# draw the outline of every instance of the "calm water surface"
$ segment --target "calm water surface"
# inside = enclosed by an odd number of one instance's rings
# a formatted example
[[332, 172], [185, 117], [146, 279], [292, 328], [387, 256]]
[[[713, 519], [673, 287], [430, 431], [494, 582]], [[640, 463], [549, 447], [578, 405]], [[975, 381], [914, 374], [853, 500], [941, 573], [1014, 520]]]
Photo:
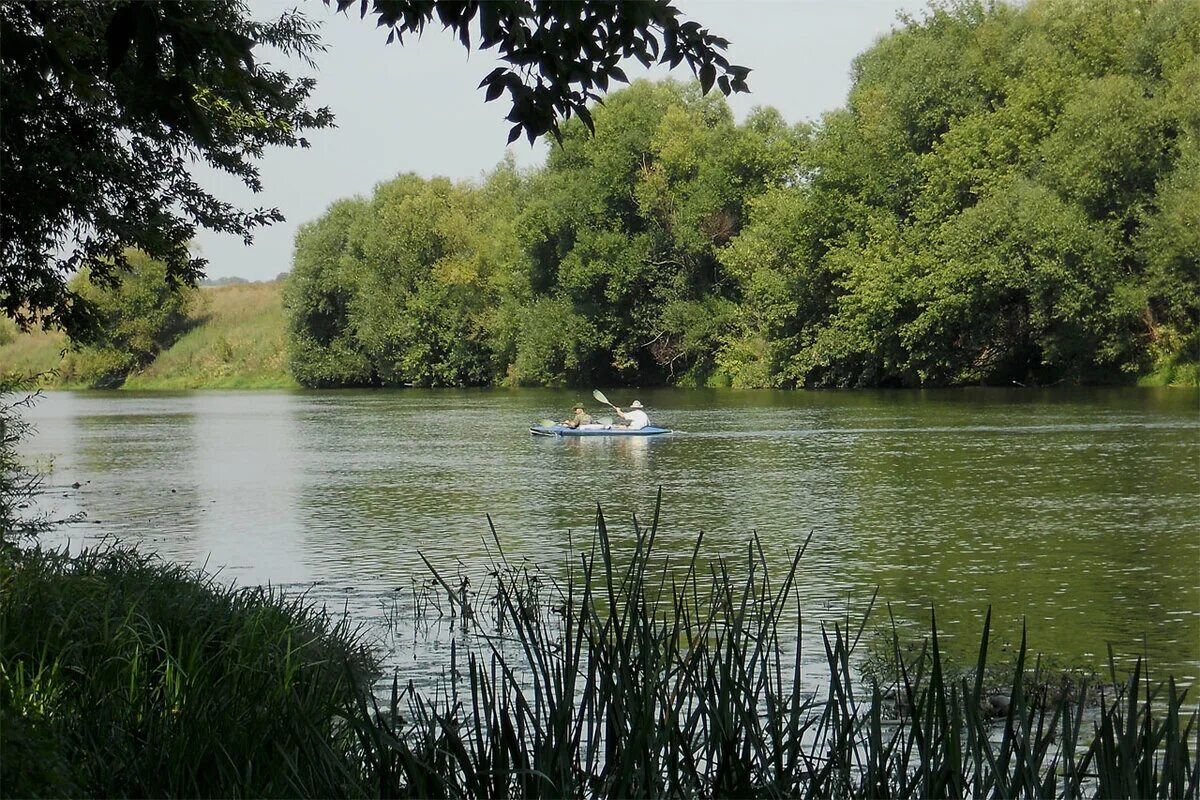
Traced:
[[[206, 564], [230, 581], [298, 588], [378, 625], [395, 597], [428, 576], [417, 551], [448, 572], [482, 575], [490, 514], [507, 552], [553, 571], [592, 534], [598, 503], [619, 539], [629, 540], [632, 517], [650, 518], [658, 486], [663, 493], [662, 552], [685, 558], [702, 530], [705, 557], [742, 556], [754, 530], [779, 571], [810, 532], [814, 537], [800, 568], [801, 599], [811, 626], [862, 612], [875, 589], [901, 625], [927, 627], [930, 607], [964, 652], [990, 603], [1002, 635], [1017, 641], [1022, 619], [1028, 620], [1031, 646], [1067, 665], [1101, 664], [1111, 641], [1122, 660], [1146, 653], [1154, 669], [1194, 683], [1200, 671], [1200, 394], [1195, 390], [1074, 389], [1063, 391], [972, 390], [878, 393], [651, 391], [638, 393], [654, 421], [680, 432], [653, 440], [561, 440], [530, 437], [527, 425], [542, 417], [562, 417], [583, 394], [538, 390], [187, 393], [51, 393], [29, 414], [39, 430], [24, 450], [50, 473], [48, 501], [54, 512], [87, 514], [48, 543], [86, 543], [106, 535], [140, 543], [171, 559]], [[635, 394], [614, 389], [609, 397], [627, 403]], [[401, 656], [395, 658], [421, 660], [420, 646]]]

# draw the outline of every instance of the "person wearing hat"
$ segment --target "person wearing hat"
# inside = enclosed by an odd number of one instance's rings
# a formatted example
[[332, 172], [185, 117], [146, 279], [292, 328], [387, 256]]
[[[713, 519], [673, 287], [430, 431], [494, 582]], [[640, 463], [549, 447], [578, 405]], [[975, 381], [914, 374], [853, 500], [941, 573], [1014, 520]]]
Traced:
[[573, 408], [573, 417], [563, 422], [563, 426], [574, 429], [584, 425], [589, 424], [593, 421], [591, 416], [587, 414], [582, 405], [575, 405]]
[[622, 419], [626, 420], [626, 427], [632, 430], [637, 430], [649, 426], [650, 422], [639, 400], [635, 400], [631, 403], [629, 412], [624, 412], [618, 407], [614, 407], [617, 413]]

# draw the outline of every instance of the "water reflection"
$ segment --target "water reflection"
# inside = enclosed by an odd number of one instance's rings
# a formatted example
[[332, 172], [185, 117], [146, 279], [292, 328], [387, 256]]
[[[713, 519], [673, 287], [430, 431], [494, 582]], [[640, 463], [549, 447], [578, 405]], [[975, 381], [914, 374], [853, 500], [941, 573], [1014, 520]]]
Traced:
[[1128, 654], [1144, 648], [1154, 663], [1191, 681], [1200, 670], [1199, 392], [1088, 389], [1067, 391], [835, 392], [640, 391], [656, 420], [681, 432], [658, 438], [545, 438], [528, 436], [527, 424], [569, 405], [577, 394], [544, 390], [353, 392], [334, 393], [52, 394], [33, 412], [40, 433], [27, 449], [38, 460], [55, 456], [54, 501], [87, 511], [90, 521], [65, 532], [78, 540], [111, 533], [146, 542], [170, 558], [209, 563], [237, 581], [297, 585], [357, 612], [377, 615], [395, 591], [427, 577], [420, 553], [445, 570], [478, 577], [489, 560], [489, 514], [508, 557], [560, 575], [567, 556], [593, 533], [597, 503], [603, 506], [618, 557], [632, 547], [632, 519], [650, 520], [659, 486], [665, 488], [659, 546], [677, 570], [690, 555], [697, 533], [705, 533], [704, 557], [744, 562], [749, 534], [757, 530], [773, 570], [781, 572], [810, 531], [814, 541], [799, 570], [802, 601], [813, 622], [862, 609], [876, 586], [903, 626], [923, 627], [933, 605], [952, 640], [970, 640], [987, 605], [994, 605], [996, 624], [1013, 640], [1026, 616], [1034, 646], [1069, 662], [1102, 657], [1110, 640]]

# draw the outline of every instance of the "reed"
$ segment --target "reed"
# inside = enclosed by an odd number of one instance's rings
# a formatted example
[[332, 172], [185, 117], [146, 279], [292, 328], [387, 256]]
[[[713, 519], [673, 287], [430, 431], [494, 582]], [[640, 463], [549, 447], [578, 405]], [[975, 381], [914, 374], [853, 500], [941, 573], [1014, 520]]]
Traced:
[[756, 537], [736, 560], [704, 560], [701, 537], [683, 564], [657, 555], [658, 509], [647, 527], [635, 520], [632, 540], [616, 546], [601, 512], [592, 543], [553, 577], [524, 562], [509, 562], [495, 533], [496, 561], [492, 582], [478, 592], [429, 564], [431, 580], [413, 591], [415, 617], [441, 609], [470, 635], [454, 637], [449, 669], [439, 684], [418, 687], [394, 675], [385, 697], [374, 693], [373, 657], [349, 621], [268, 589], [229, 589], [200, 574], [123, 548], [65, 554], [5, 549], [0, 560], [0, 795], [72, 795], [478, 797], [1197, 797], [1200, 775], [1197, 712], [1174, 682], [1153, 683], [1140, 665], [1125, 679], [1112, 667], [1104, 685], [1056, 681], [1021, 642], [1002, 691], [989, 668], [990, 612], [972, 669], [950, 667], [933, 620], [928, 640], [913, 654], [891, 633], [892, 658], [865, 677], [860, 668], [868, 618], [820, 630], [826, 663], [816, 676], [803, 673], [798, 572], [802, 547], [782, 575], [772, 575]]
[[448, 603], [484, 644], [453, 658], [450, 672], [432, 692], [394, 682], [385, 706], [365, 700], [356, 722], [371, 793], [380, 796], [489, 797], [1011, 797], [1196, 797], [1199, 782], [1197, 714], [1173, 682], [1152, 686], [1139, 666], [1126, 682], [1116, 676], [1098, 693], [1084, 681], [1056, 683], [1029, 659], [1023, 636], [1003, 697], [988, 697], [989, 612], [974, 669], [948, 673], [934, 618], [929, 638], [916, 658], [906, 658], [893, 634], [895, 674], [861, 680], [857, 667], [866, 621], [822, 630], [828, 683], [821, 696], [806, 693], [799, 648], [801, 621], [795, 580], [802, 547], [784, 575], [773, 579], [758, 539], [751, 539], [742, 563], [701, 563], [699, 540], [683, 570], [654, 555], [658, 511], [647, 528], [635, 524], [633, 551], [618, 561], [601, 512], [594, 545], [548, 589], [498, 552], [494, 603], [474, 602], [430, 567]]

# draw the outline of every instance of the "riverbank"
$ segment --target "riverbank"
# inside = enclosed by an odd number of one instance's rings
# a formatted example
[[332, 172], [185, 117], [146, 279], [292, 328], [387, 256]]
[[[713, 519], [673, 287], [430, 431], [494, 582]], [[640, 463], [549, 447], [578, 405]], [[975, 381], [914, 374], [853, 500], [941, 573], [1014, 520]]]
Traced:
[[[739, 436], [724, 437], [710, 397], [674, 392], [697, 409], [672, 412], [689, 434], [643, 450], [531, 441], [516, 423], [559, 396], [548, 391], [460, 391], [454, 404], [436, 405], [448, 392], [212, 393], [184, 396], [55, 394], [28, 410], [42, 443], [60, 454], [47, 481], [48, 511], [86, 510], [90, 527], [144, 544], [146, 554], [101, 546], [84, 556], [0, 553], [0, 796], [807, 796], [989, 796], [1031, 786], [1028, 796], [1185, 796], [1195, 788], [1194, 718], [1181, 693], [1195, 682], [1191, 622], [1166, 602], [1191, 610], [1192, 558], [1178, 540], [1193, 516], [1170, 523], [1171, 495], [1190, 501], [1195, 479], [1169, 449], [1195, 441], [1166, 415], [1135, 411], [1154, 397], [1195, 393], [1101, 389], [1100, 423], [1065, 393], [1041, 416], [1028, 401], [1039, 392], [955, 392], [929, 412], [937, 427], [915, 427], [911, 411], [883, 420], [869, 393], [774, 392], [787, 407], [768, 417], [738, 405]], [[1033, 656], [1051, 642], [1072, 666], [1090, 650], [1064, 634], [1104, 615], [1102, 604], [1068, 581], [1075, 573], [1116, 593], [1118, 626], [1097, 641], [1145, 654], [1080, 682]], [[604, 493], [617, 473], [672, 486], [669, 524], [659, 526], [657, 498]], [[458, 519], [482, 533], [484, 508], [498, 524], [485, 554], [451, 534]], [[382, 686], [349, 632], [383, 617], [367, 638], [385, 669]], [[1145, 628], [1163, 619], [1179, 622], [1183, 660], [1153, 649], [1172, 634]], [[1147, 662], [1177, 683], [1133, 697]], [[841, 505], [822, 497], [822, 476], [846, 477], [851, 493]], [[1005, 416], [982, 417], [980, 398], [991, 393], [1017, 398]], [[1035, 494], [1057, 483], [1070, 497], [1057, 515]], [[880, 403], [937, 402], [934, 393], [875, 393]], [[612, 536], [589, 502], [594, 497], [623, 521]], [[952, 481], [929, 475], [934, 454], [951, 454]], [[1072, 474], [1069, 461], [1104, 441], [1104, 454]], [[811, 423], [777, 449], [784, 418]], [[918, 501], [918, 517], [879, 502], [901, 496]], [[991, 580], [1017, 589], [1011, 597], [975, 594]], [[1018, 517], [986, 518], [972, 504], [1018, 511]], [[184, 566], [201, 562], [219, 568], [222, 583]], [[1145, 442], [1155, 461], [1137, 461], [1129, 437]], [[1133, 396], [1135, 415], [1113, 413], [1120, 394]], [[650, 408], [669, 406], [667, 392], [648, 392]], [[1016, 466], [1020, 482], [985, 481]], [[708, 475], [697, 494], [681, 476]], [[938, 433], [957, 426], [971, 446]], [[1029, 635], [1002, 633], [1029, 618]], [[1074, 530], [1087, 538], [1084, 552], [1070, 546]], [[1170, 561], [1138, 562], [1158, 548]], [[293, 573], [319, 563], [333, 573]], [[886, 481], [912, 475], [904, 492]], [[1094, 491], [1111, 488], [1116, 510]], [[838, 432], [813, 426], [837, 419]], [[1057, 450], [1069, 460], [1039, 461]]]
[[[287, 338], [280, 281], [201, 288], [195, 308], [190, 312], [185, 333], [148, 365], [128, 377], [121, 388], [136, 390], [263, 389], [298, 387], [287, 368]], [[88, 388], [63, 377], [69, 342], [61, 332], [36, 331], [26, 334], [16, 333], [7, 319], [1, 321], [6, 327], [0, 334], [0, 372], [14, 372], [25, 375], [41, 375], [40, 384], [47, 388], [80, 389]]]
[[[190, 314], [185, 333], [144, 368], [131, 374], [120, 388], [140, 391], [218, 389], [277, 389], [300, 388], [288, 368], [287, 329], [282, 300], [282, 281], [265, 282], [201, 288], [198, 302]], [[90, 387], [62, 376], [71, 370], [64, 370], [69, 342], [62, 332], [35, 331], [20, 334], [10, 320], [0, 318], [0, 373], [41, 376], [39, 383], [44, 388], [80, 390]], [[1135, 379], [1138, 387], [1185, 386], [1200, 386], [1200, 362], [1176, 359], [1159, 363]]]

